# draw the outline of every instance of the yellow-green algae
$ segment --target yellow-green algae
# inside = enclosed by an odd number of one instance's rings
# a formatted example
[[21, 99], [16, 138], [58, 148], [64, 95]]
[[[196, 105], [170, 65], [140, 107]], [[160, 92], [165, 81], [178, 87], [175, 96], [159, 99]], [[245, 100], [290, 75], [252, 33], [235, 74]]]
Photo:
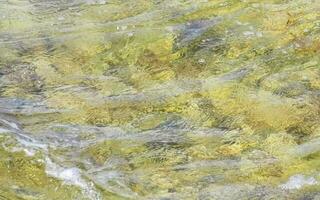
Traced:
[[[19, 122], [25, 134], [50, 146], [47, 150], [36, 148], [36, 154], [28, 155], [22, 150], [29, 145], [18, 146], [19, 140], [12, 143], [13, 147], [5, 148], [8, 142], [14, 139], [6, 133], [1, 137], [0, 162], [0, 199], [156, 199], [166, 198], [177, 199], [318, 199], [320, 190], [319, 184], [305, 185], [298, 189], [285, 189], [281, 187], [292, 177], [298, 174], [320, 181], [319, 170], [319, 103], [320, 73], [319, 68], [320, 34], [320, 2], [316, 0], [298, 0], [294, 1], [274, 0], [257, 1], [209, 0], [172, 1], [160, 0], [124, 1], [120, 0], [28, 1], [9, 0], [0, 3], [0, 49], [1, 99], [19, 99], [40, 102], [46, 106], [30, 106], [27, 102], [17, 106], [3, 103], [0, 110]], [[46, 156], [52, 157], [55, 163], [66, 168], [80, 168], [83, 178], [93, 184], [99, 196], [86, 195], [82, 188], [46, 173]], [[51, 128], [56, 125], [62, 125], [70, 128]]]

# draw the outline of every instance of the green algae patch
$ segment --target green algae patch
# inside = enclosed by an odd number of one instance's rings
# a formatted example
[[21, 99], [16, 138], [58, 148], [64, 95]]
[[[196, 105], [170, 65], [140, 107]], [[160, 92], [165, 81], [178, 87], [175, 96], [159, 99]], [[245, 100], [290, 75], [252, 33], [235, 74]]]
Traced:
[[107, 161], [109, 157], [114, 156], [118, 156], [126, 158], [130, 158], [135, 156], [136, 154], [141, 153], [145, 150], [145, 146], [141, 144], [140, 145], [136, 144], [130, 144], [130, 141], [121, 141], [115, 140], [113, 141], [108, 141], [97, 144], [87, 149], [83, 152], [84, 155], [89, 157], [91, 159], [96, 163], [100, 165]]
[[48, 176], [45, 172], [45, 164], [39, 160], [35, 157], [30, 157], [26, 156], [24, 152], [8, 152], [2, 148], [0, 150], [1, 157], [0, 168], [1, 179], [0, 177], [1, 187], [1, 191], [4, 191], [3, 195], [7, 198], [12, 199], [40, 199], [55, 198], [72, 199], [77, 198], [86, 199], [85, 197], [81, 197], [82, 194], [79, 188], [72, 186], [64, 185], [61, 181], [54, 178]]

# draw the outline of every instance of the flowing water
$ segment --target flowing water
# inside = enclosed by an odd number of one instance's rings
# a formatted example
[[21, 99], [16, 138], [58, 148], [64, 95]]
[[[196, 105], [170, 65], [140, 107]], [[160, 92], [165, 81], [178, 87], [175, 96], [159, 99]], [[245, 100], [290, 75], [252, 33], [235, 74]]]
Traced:
[[320, 199], [320, 0], [44, 0], [0, 0], [0, 200], [59, 200], [168, 199], [231, 200], [262, 199]]

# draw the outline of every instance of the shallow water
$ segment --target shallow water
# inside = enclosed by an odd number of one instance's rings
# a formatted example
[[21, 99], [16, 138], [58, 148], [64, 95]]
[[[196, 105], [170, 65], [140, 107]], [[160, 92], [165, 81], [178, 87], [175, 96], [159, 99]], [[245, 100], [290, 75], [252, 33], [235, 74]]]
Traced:
[[268, 0], [255, 1], [251, 0], [117, 0], [0, 0], [0, 199], [63, 199], [67, 200], [142, 199], [224, 199], [228, 200], [249, 199], [320, 199], [320, 123], [320, 72], [319, 68], [320, 36], [320, 0], [298, 0], [294, 1]]

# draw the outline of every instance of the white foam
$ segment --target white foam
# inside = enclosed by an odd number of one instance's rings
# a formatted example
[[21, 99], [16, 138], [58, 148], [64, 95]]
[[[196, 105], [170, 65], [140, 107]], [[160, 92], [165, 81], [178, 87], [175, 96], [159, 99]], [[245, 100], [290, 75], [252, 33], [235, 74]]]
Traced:
[[2, 133], [6, 133], [10, 132], [10, 130], [2, 128], [0, 128], [0, 135]]
[[246, 31], [242, 33], [246, 36], [251, 36], [255, 35], [255, 33], [251, 31]]
[[24, 149], [25, 154], [30, 157], [34, 156], [35, 155], [35, 151], [34, 150]]
[[58, 165], [52, 162], [50, 158], [46, 158], [46, 172], [48, 175], [64, 181], [65, 184], [78, 186], [78, 187], [82, 188], [84, 195], [88, 196], [89, 198], [93, 200], [97, 200], [101, 199], [101, 198], [98, 192], [96, 192], [94, 185], [91, 183], [89, 183], [83, 179], [81, 173], [80, 169], [74, 167], [72, 168], [65, 168]]
[[18, 130], [20, 130], [17, 124], [16, 124], [12, 122], [6, 121], [8, 120], [1, 119], [1, 121], [8, 125], [12, 128]]
[[8, 148], [5, 149], [8, 150], [11, 152], [21, 152], [21, 151], [25, 152], [25, 155], [31, 157], [35, 155], [35, 152], [33, 150], [20, 147], [14, 147], [9, 150]]
[[85, 2], [89, 5], [102, 5], [107, 3], [107, 1], [105, 0], [86, 0]]
[[303, 175], [298, 174], [298, 175], [291, 176], [287, 182], [286, 183], [279, 186], [281, 188], [287, 190], [299, 189], [303, 187], [304, 186], [310, 185], [314, 185], [318, 184], [318, 181], [313, 177], [306, 177]]

